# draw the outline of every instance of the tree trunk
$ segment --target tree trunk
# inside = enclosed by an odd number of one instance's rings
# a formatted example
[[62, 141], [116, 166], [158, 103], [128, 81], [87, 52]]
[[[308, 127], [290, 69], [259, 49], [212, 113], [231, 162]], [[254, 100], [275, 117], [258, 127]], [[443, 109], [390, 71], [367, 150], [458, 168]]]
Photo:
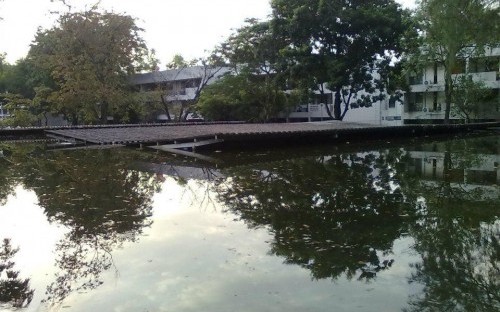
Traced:
[[443, 119], [444, 124], [449, 124], [450, 122], [451, 103], [452, 101], [453, 83], [450, 71], [445, 69], [445, 114], [444, 121]]
[[103, 101], [100, 107], [100, 124], [107, 124], [108, 106], [109, 106], [107, 102], [108, 101]]
[[165, 112], [167, 116], [167, 120], [169, 121], [173, 120], [171, 118], [171, 116], [169, 112], [168, 104], [165, 99], [163, 93], [161, 96], [160, 94], [162, 104]]
[[337, 88], [335, 92], [334, 105], [334, 119], [338, 120], [342, 120], [341, 106], [342, 102], [341, 93], [341, 89], [339, 88]]

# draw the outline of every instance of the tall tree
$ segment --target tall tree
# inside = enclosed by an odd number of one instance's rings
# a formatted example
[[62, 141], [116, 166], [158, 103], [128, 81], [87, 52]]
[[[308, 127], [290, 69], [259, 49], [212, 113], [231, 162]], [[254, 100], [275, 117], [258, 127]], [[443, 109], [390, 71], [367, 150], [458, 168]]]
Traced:
[[277, 117], [278, 113], [285, 111], [288, 106], [299, 104], [292, 101], [295, 97], [286, 96], [284, 91], [290, 81], [286, 70], [287, 66], [285, 58], [281, 55], [280, 50], [286, 44], [282, 37], [274, 32], [269, 21], [260, 21], [256, 19], [247, 19], [245, 25], [237, 30], [224, 42], [216, 49], [216, 54], [231, 66], [233, 76], [224, 77], [224, 81], [218, 82], [205, 91], [200, 100], [199, 106], [207, 116], [214, 119], [231, 120], [241, 120], [264, 121]]
[[[282, 50], [290, 59], [291, 73], [308, 81], [304, 84], [322, 89], [326, 85], [335, 92], [334, 110], [333, 114], [328, 110], [330, 117], [342, 120], [350, 107], [371, 106], [373, 102], [379, 100], [380, 95], [376, 90], [384, 91], [384, 77], [377, 77], [373, 75], [375, 68], [380, 69], [380, 73], [385, 73], [391, 58], [399, 52], [399, 39], [405, 28], [404, 11], [392, 0], [292, 0], [273, 0], [271, 4], [273, 9], [273, 30], [288, 39], [286, 47]], [[366, 91], [365, 95], [361, 96], [351, 105], [351, 101], [360, 90]]]
[[129, 109], [132, 90], [129, 86], [127, 77], [141, 68], [148, 56], [146, 46], [140, 35], [141, 29], [135, 24], [135, 20], [130, 16], [107, 12], [101, 13], [94, 8], [88, 11], [77, 13], [66, 13], [59, 18], [57, 25], [50, 29], [38, 31], [28, 57], [41, 66], [49, 71], [57, 86], [50, 96], [50, 100], [55, 106], [56, 110], [64, 114], [75, 124], [80, 122], [93, 123], [97, 122], [106, 123], [108, 116], [116, 116], [120, 118], [125, 118], [124, 113]]
[[487, 44], [497, 44], [500, 39], [500, 8], [497, 0], [421, 0], [416, 15], [420, 26], [421, 42], [409, 56], [410, 63], [417, 64], [417, 68], [435, 64], [440, 66], [444, 69], [445, 91], [445, 113], [444, 122], [449, 123], [454, 87], [452, 73], [465, 72], [459, 69], [465, 59], [484, 54]]

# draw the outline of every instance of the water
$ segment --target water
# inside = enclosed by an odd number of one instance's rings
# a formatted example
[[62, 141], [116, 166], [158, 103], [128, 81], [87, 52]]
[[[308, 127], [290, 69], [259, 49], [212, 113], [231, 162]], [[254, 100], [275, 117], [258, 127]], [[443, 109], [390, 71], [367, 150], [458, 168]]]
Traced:
[[500, 139], [497, 134], [449, 138], [418, 140], [403, 144], [395, 142], [334, 146], [305, 146], [273, 151], [215, 152], [209, 154], [218, 162], [210, 163], [133, 149], [54, 151], [39, 145], [0, 143], [0, 310], [13, 311], [20, 306], [29, 311], [500, 311]]

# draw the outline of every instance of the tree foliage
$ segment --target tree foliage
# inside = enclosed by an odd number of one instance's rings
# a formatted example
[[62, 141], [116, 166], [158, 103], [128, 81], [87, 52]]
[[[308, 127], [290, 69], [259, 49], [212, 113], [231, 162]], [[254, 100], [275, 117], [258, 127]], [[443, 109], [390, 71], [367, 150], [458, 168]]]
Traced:
[[79, 13], [66, 13], [60, 17], [56, 26], [47, 30], [39, 30], [29, 53], [30, 60], [49, 72], [56, 85], [48, 100], [54, 105], [55, 110], [64, 114], [74, 123], [83, 122], [87, 123], [106, 122], [108, 116], [112, 116], [125, 121], [131, 104], [130, 98], [131, 91], [128, 81], [128, 76], [144, 66], [148, 55], [146, 46], [140, 35], [141, 29], [135, 24], [135, 20], [130, 16], [111, 13], [101, 13], [93, 9]]
[[280, 88], [275, 85], [275, 81], [259, 76], [247, 71], [243, 71], [236, 75], [228, 75], [206, 88], [203, 92], [199, 102], [196, 107], [204, 117], [210, 120], [222, 120], [226, 121], [235, 120], [241, 120], [259, 122], [268, 121], [271, 117], [275, 117], [286, 107], [289, 100], [284, 92]]
[[444, 68], [445, 92], [445, 113], [444, 122], [448, 124], [451, 111], [451, 105], [453, 101], [454, 86], [452, 74], [463, 72], [459, 66], [466, 58], [479, 56], [485, 53], [485, 48], [490, 44], [497, 44], [500, 39], [500, 24], [499, 20], [500, 8], [497, 1], [487, 0], [421, 0], [417, 10], [416, 19], [421, 36], [417, 44], [413, 44], [413, 50], [409, 51], [408, 56], [409, 64], [418, 70], [432, 64], [437, 64]]
[[276, 117], [290, 106], [299, 104], [295, 97], [285, 94], [287, 80], [285, 59], [281, 56], [280, 51], [284, 44], [283, 39], [273, 32], [269, 21], [262, 22], [255, 19], [247, 19], [245, 25], [238, 29], [224, 42], [216, 49], [215, 54], [232, 67], [232, 74], [225, 77], [202, 93], [198, 108], [204, 116], [210, 119], [223, 120], [267, 121]]
[[494, 107], [489, 106], [488, 100], [493, 94], [492, 90], [485, 86], [484, 82], [480, 81], [474, 81], [470, 75], [463, 75], [454, 80], [453, 87], [454, 91], [452, 94], [452, 100], [453, 104], [451, 114], [456, 116], [465, 120], [466, 123], [469, 123], [471, 119], [478, 118], [488, 112], [488, 108], [493, 111]]
[[[274, 31], [286, 38], [286, 44], [281, 51], [288, 59], [290, 75], [306, 81], [302, 84], [322, 92], [325, 85], [335, 93], [334, 111], [328, 114], [333, 118], [342, 120], [350, 107], [369, 106], [381, 96], [376, 90], [384, 91], [386, 74], [392, 57], [400, 53], [399, 40], [406, 28], [404, 16], [405, 12], [392, 0], [349, 1], [301, 0], [272, 0], [273, 16], [272, 23]], [[359, 91], [365, 91], [363, 95], [351, 106], [351, 100]], [[382, 77], [372, 75], [376, 68]]]

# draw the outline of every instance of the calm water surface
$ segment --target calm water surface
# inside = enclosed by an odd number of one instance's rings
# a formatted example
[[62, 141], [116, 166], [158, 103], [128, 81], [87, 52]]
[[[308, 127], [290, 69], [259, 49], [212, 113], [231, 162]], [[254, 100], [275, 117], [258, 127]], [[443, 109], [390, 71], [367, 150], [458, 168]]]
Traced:
[[208, 154], [217, 161], [209, 163], [133, 149], [94, 150], [47, 150], [41, 145], [0, 143], [0, 311], [49, 311], [500, 311], [500, 138], [496, 133], [439, 140], [414, 141], [405, 144], [395, 143], [290, 148], [275, 151], [215, 152]]

